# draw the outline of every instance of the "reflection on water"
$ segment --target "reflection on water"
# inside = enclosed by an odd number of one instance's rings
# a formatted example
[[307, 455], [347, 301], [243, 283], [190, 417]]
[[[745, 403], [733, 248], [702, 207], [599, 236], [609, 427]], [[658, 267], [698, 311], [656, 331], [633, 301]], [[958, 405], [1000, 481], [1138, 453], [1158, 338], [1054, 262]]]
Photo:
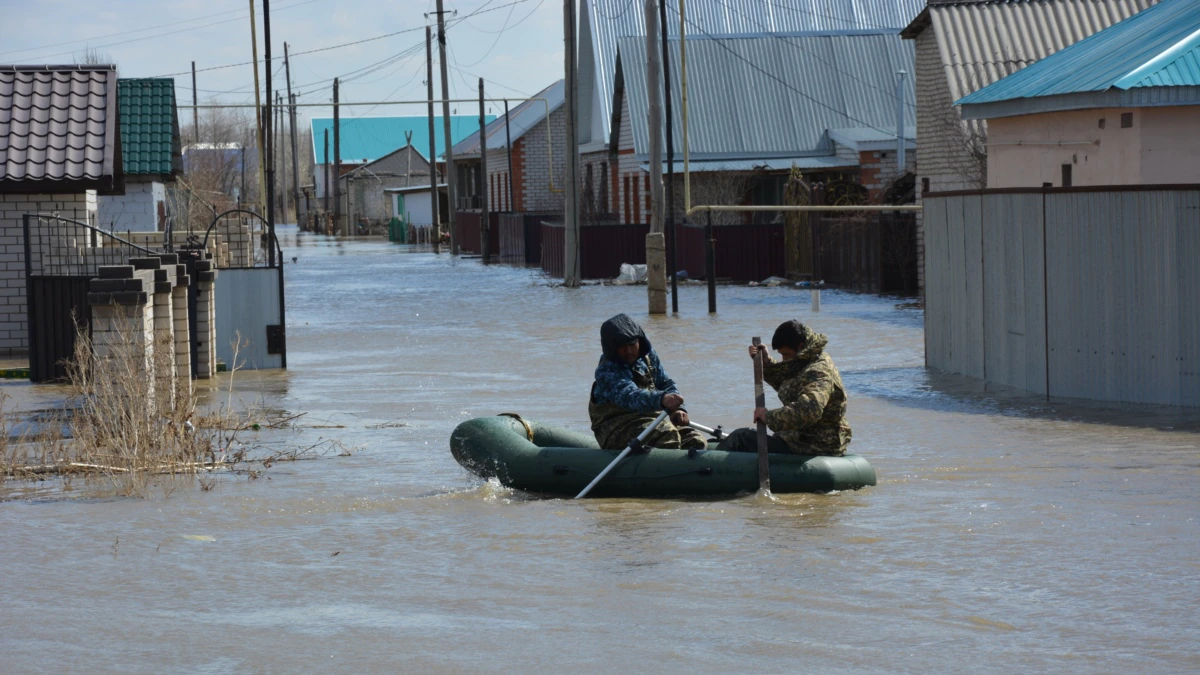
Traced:
[[[289, 372], [238, 373], [231, 395], [302, 416], [296, 429], [254, 432], [269, 442], [308, 444], [330, 437], [362, 449], [350, 457], [277, 465], [258, 481], [227, 478], [211, 493], [184, 486], [163, 500], [62, 500], [62, 492], [26, 485], [4, 488], [16, 500], [0, 504], [0, 558], [8, 581], [0, 600], [4, 670], [317, 670], [481, 670], [486, 668], [609, 671], [956, 670], [964, 668], [1184, 671], [1199, 668], [1197, 614], [1200, 429], [1195, 411], [1047, 400], [924, 370], [921, 312], [895, 308], [895, 300], [826, 291], [821, 314], [811, 315], [807, 290], [722, 286], [717, 316], [708, 316], [704, 286], [681, 286], [679, 316], [645, 317], [645, 287], [556, 288], [535, 270], [482, 265], [368, 239], [345, 241], [284, 230], [287, 265]], [[854, 450], [870, 458], [881, 476], [878, 487], [849, 493], [698, 500], [569, 500], [536, 498], [471, 477], [448, 452], [449, 431], [462, 419], [512, 410], [535, 420], [587, 429], [586, 403], [602, 320], [622, 310], [641, 320], [698, 422], [730, 428], [748, 424], [753, 405], [752, 375], [743, 345], [793, 316], [825, 332], [851, 395]], [[224, 378], [206, 396], [229, 397]]]

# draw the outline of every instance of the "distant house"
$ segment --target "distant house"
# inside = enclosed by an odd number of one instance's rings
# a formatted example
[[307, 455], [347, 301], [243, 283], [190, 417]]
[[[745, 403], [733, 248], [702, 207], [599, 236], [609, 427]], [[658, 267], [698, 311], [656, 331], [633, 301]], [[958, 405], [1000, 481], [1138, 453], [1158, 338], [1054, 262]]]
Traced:
[[561, 214], [564, 202], [565, 136], [564, 80], [559, 80], [526, 100], [513, 106], [506, 115], [501, 115], [486, 126], [488, 158], [488, 175], [485, 181], [480, 176], [481, 159], [479, 131], [475, 131], [454, 146], [457, 179], [456, 186], [459, 210], [479, 211], [484, 188], [488, 191], [489, 211], [502, 211]]
[[987, 119], [987, 187], [996, 188], [1200, 183], [1200, 47], [1200, 4], [1190, 0], [1168, 0], [1095, 34], [957, 101], [965, 120]]
[[[340, 176], [343, 186], [341, 193], [343, 201], [342, 211], [358, 222], [366, 221], [372, 224], [384, 223], [397, 213], [396, 200], [388, 190], [392, 188], [405, 188], [420, 186], [427, 189], [430, 184], [430, 163], [416, 147], [407, 145], [372, 162], [357, 166]], [[441, 181], [441, 173], [437, 172], [439, 184]]]
[[124, 190], [116, 68], [110, 65], [78, 66], [0, 66], [0, 235], [11, 243], [6, 262], [0, 262], [0, 275], [4, 276], [7, 292], [0, 296], [0, 353], [11, 355], [29, 349], [26, 295], [26, 262], [24, 258], [23, 214], [52, 214], [82, 222], [95, 222], [97, 195], [121, 195]]
[[173, 183], [182, 170], [182, 152], [173, 78], [143, 79], [121, 78], [117, 82], [122, 158], [125, 177], [125, 194], [118, 196], [100, 196], [98, 202], [98, 224], [105, 229], [123, 231], [161, 231], [166, 214], [166, 183]]

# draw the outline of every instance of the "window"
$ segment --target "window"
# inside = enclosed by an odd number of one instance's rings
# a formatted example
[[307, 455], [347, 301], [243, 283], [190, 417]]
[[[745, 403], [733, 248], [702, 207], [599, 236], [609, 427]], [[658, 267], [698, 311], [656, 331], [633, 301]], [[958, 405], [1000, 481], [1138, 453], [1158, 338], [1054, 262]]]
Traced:
[[1062, 187], [1070, 187], [1072, 184], [1072, 164], [1061, 164], [1061, 183]]
[[1121, 113], [1121, 128], [1129, 128], [1133, 127], [1133, 112], [1127, 113]]
[[1098, 122], [1098, 128], [1100, 129], [1104, 129], [1106, 124], [1106, 122], [1105, 118], [1100, 118]]

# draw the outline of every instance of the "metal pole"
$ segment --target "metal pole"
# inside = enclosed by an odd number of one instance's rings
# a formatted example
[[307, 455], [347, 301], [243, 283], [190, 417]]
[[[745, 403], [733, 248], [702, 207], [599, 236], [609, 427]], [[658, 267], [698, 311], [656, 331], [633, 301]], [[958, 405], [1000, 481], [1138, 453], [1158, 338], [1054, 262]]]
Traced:
[[[274, 184], [275, 177], [274, 166], [274, 158], [271, 156], [267, 185], [267, 222], [269, 235], [268, 250], [268, 267], [274, 267], [276, 259], [275, 234]], [[263, 0], [265, 76], [265, 91], [268, 109], [266, 117], [269, 121], [272, 91], [270, 24], [270, 17], [269, 0]]]
[[897, 175], [900, 176], [904, 175], [906, 160], [905, 153], [906, 153], [904, 129], [904, 105], [905, 107], [904, 85], [907, 72], [901, 69], [898, 73], [896, 88], [896, 98], [897, 102], [896, 115], [896, 119], [897, 131], [896, 135], [897, 145], [896, 153], [897, 159]]
[[[258, 203], [262, 204], [265, 193], [264, 144], [263, 129], [264, 121], [261, 115], [261, 101], [259, 80], [255, 1], [249, 0], [250, 14], [250, 24], [252, 36], [252, 58], [254, 78], [256, 126], [258, 159], [258, 178], [259, 182]], [[268, 60], [267, 65], [269, 71], [270, 65]]]
[[667, 294], [664, 224], [662, 169], [662, 135], [660, 75], [661, 75], [657, 0], [644, 0], [646, 67], [648, 103], [650, 200], [651, 204], [650, 226], [646, 241], [647, 287], [648, 311], [652, 314], [665, 314], [667, 310], [666, 293]]
[[[192, 84], [193, 102], [198, 107], [196, 70], [195, 61], [191, 61], [192, 75]], [[198, 108], [193, 108], [194, 143], [199, 144]]]
[[512, 142], [509, 121], [509, 107], [508, 100], [504, 99], [506, 140], [508, 171], [507, 185], [508, 189], [508, 206], [507, 211], [511, 212], [515, 210], [515, 203], [513, 183], [512, 146]]
[[706, 252], [706, 273], [708, 289], [708, 309], [709, 313], [716, 313], [715, 255], [715, 240], [713, 232], [712, 217], [712, 211], [707, 212], [707, 220], [705, 228]]
[[677, 225], [674, 219], [674, 160], [672, 102], [672, 93], [670, 83], [670, 67], [667, 26], [666, 0], [660, 0], [659, 5], [662, 51], [663, 83], [665, 114], [667, 170], [665, 221], [668, 235], [668, 272], [670, 277], [672, 313], [678, 313], [677, 270]]
[[481, 193], [480, 230], [482, 263], [486, 264], [490, 263], [489, 230], [489, 191], [490, 183], [487, 168], [487, 142], [484, 94], [484, 81], [482, 77], [478, 81], [479, 97], [479, 117], [481, 162], [480, 167]]
[[449, 88], [445, 21], [444, 17], [443, 0], [437, 0], [436, 5], [437, 17], [441, 83], [443, 98], [442, 110], [444, 137], [446, 181], [448, 185], [448, 211], [451, 253], [457, 255], [460, 250], [456, 233], [457, 225], [456, 219], [457, 207], [456, 201], [457, 189], [452, 147], [453, 143], [449, 101]]
[[[339, 79], [335, 78], [333, 84], [333, 123], [334, 155], [332, 184], [333, 190], [333, 205], [334, 221], [333, 225], [335, 233], [341, 226], [340, 161], [340, 112], [338, 104], [339, 100]], [[342, 234], [348, 234], [348, 229]]]
[[682, 113], [681, 117], [682, 129], [684, 173], [683, 187], [684, 191], [684, 204], [685, 214], [690, 213], [691, 204], [689, 156], [688, 125], [687, 65], [686, 50], [685, 0], [679, 0], [680, 28], [679, 34], [681, 71], [681, 101]]
[[579, 287], [579, 236], [578, 205], [578, 106], [575, 0], [564, 0], [564, 56], [567, 136], [565, 157], [566, 173], [564, 216], [565, 229], [564, 244], [564, 286], [570, 288]]
[[441, 228], [439, 198], [436, 163], [436, 137], [435, 130], [433, 76], [432, 61], [432, 27], [426, 26], [427, 75], [429, 141], [429, 159], [432, 215], [430, 236], [435, 254], [440, 253], [440, 236]]

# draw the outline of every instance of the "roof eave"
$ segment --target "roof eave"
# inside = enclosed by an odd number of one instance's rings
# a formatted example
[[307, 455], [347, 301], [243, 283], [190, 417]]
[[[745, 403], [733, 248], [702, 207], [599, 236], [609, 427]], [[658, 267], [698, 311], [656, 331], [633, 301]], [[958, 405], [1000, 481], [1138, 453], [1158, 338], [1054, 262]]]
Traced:
[[1043, 113], [1106, 108], [1135, 108], [1200, 105], [1200, 86], [1190, 87], [1140, 87], [1128, 90], [1112, 89], [1104, 91], [1086, 92], [965, 104], [960, 105], [962, 120], [990, 119]]

